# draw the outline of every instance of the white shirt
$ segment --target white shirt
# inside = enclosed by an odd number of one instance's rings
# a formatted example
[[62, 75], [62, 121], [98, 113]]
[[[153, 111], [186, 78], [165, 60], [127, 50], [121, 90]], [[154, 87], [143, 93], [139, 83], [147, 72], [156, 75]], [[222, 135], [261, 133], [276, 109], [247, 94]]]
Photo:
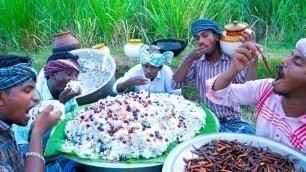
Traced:
[[[139, 92], [140, 90], [144, 90], [150, 92], [163, 92], [175, 94], [181, 94], [181, 89], [173, 90], [171, 84], [171, 82], [173, 74], [172, 70], [167, 66], [163, 64], [163, 68], [158, 72], [156, 78], [155, 76], [154, 80], [145, 85], [135, 86], [135, 92]], [[113, 92], [117, 94], [119, 93], [123, 93], [126, 91], [122, 92], [117, 92], [117, 87], [118, 83], [124, 82], [130, 78], [138, 76], [146, 77], [145, 76], [141, 63], [131, 68], [128, 72], [127, 71], [123, 77], [119, 78], [113, 86]]]

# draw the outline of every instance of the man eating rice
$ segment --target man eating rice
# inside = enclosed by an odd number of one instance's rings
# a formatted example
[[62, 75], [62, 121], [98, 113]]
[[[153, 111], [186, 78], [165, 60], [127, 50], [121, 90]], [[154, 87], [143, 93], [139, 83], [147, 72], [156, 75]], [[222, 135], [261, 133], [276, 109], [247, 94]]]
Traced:
[[149, 51], [155, 49], [145, 44], [142, 44], [139, 49], [140, 64], [137, 65], [132, 68], [122, 77], [117, 80], [113, 87], [113, 92], [118, 94], [119, 93], [125, 93], [129, 87], [134, 87], [134, 92], [139, 92], [140, 90], [144, 90], [150, 92], [162, 92], [176, 94], [182, 94], [180, 89], [173, 90], [171, 85], [171, 81], [173, 73], [171, 69], [165, 64], [168, 61], [170, 64], [172, 62], [173, 52], [169, 51], [165, 52], [162, 54], [157, 51]]

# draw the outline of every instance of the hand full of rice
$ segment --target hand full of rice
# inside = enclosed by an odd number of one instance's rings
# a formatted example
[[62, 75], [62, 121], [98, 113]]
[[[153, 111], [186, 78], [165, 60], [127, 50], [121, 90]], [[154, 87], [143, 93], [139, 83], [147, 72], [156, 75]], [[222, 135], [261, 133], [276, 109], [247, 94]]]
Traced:
[[62, 114], [60, 118], [61, 120], [64, 119], [65, 119], [65, 106], [57, 100], [49, 100], [45, 101], [38, 102], [40, 103], [38, 104], [32, 108], [30, 109], [29, 114], [34, 121], [40, 113], [49, 105], [53, 105], [53, 109], [50, 114], [53, 115], [55, 112], [60, 111]]
[[70, 88], [71, 88], [72, 91], [76, 93], [80, 93], [82, 90], [81, 85], [82, 84], [78, 81], [71, 80], [71, 81], [67, 83], [65, 89]]

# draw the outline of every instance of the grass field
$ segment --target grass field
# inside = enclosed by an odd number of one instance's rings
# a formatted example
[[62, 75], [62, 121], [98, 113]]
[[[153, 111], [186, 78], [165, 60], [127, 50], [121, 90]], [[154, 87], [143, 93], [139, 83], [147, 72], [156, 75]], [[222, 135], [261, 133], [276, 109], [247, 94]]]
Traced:
[[[0, 52], [5, 52], [9, 50], [20, 50], [24, 52], [37, 52], [43, 49], [47, 50], [53, 41], [53, 35], [60, 32], [70, 30], [81, 43], [85, 47], [89, 47], [102, 42], [114, 46], [119, 46], [132, 38], [141, 38], [146, 43], [150, 40], [144, 39], [146, 34], [151, 41], [161, 38], [165, 38], [188, 39], [191, 43], [193, 38], [189, 34], [191, 22], [201, 17], [208, 19], [213, 19], [219, 22], [223, 26], [230, 23], [234, 20], [243, 21], [248, 23], [251, 29], [257, 33], [257, 42], [264, 44], [272, 44], [273, 46], [284, 45], [292, 46], [291, 41], [295, 41], [302, 37], [306, 37], [306, 5], [305, 0], [270, 0], [266, 1], [260, 0], [245, 1], [237, 0], [131, 0], [127, 1], [121, 0], [46, 0], [42, 1], [30, 0], [0, 0]], [[137, 15], [143, 27], [141, 30], [132, 16]]]

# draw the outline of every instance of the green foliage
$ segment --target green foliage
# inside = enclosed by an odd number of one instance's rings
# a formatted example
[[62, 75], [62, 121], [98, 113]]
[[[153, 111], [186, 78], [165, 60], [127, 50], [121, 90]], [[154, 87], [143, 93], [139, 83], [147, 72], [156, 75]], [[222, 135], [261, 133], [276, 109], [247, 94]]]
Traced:
[[93, 1], [88, 1], [89, 5], [91, 11], [97, 19], [100, 32], [100, 41], [104, 40], [104, 41], [109, 43], [110, 42], [113, 44], [118, 44], [118, 40], [120, 37], [123, 41], [125, 37], [127, 41], [130, 38], [129, 35], [133, 30], [135, 26], [130, 26], [131, 21], [130, 19], [132, 14], [132, 10], [130, 10], [130, 7], [133, 7], [133, 1], [110, 0], [103, 0], [105, 1], [97, 0], [91, 0]]
[[[257, 41], [266, 44], [272, 43], [282, 45], [289, 45], [305, 35], [306, 21], [305, 4], [304, 0], [248, 0], [244, 1], [238, 0], [206, 0], [202, 1], [196, 0], [132, 0], [128, 1], [116, 0], [47, 0], [43, 1], [25, 0], [0, 0], [0, 46], [0, 51], [6, 51], [10, 49], [16, 49], [31, 52], [46, 48], [50, 49], [53, 39], [53, 35], [63, 31], [71, 30], [75, 37], [82, 43], [83, 47], [90, 47], [101, 42], [111, 45], [123, 44], [132, 38], [140, 38], [144, 40], [145, 35], [154, 40], [160, 38], [175, 38], [179, 39], [192, 38], [189, 34], [191, 22], [201, 17], [210, 19], [214, 19], [224, 26], [234, 20], [244, 21], [250, 24], [251, 28], [257, 33]], [[144, 29], [141, 31], [133, 17], [134, 13], [138, 16]]]
[[259, 60], [258, 69], [258, 79], [269, 78], [274, 78], [277, 72], [277, 66], [280, 66], [281, 64], [281, 58], [270, 58], [272, 59], [268, 59], [267, 64], [268, 62], [268, 65], [272, 72], [272, 74], [270, 74], [267, 68], [262, 60]]
[[267, 42], [271, 42], [277, 44], [281, 44], [286, 43], [297, 40], [301, 38], [306, 36], [305, 29], [306, 29], [306, 25], [305, 21], [306, 17], [306, 5], [305, 0], [264, 0], [266, 1], [258, 0], [249, 0], [245, 2], [248, 7], [248, 13], [253, 15], [248, 17], [248, 21], [251, 23], [256, 20], [256, 25], [255, 23], [254, 29], [261, 40]]
[[188, 1], [184, 0], [159, 0], [155, 1], [148, 1], [147, 5], [144, 9], [143, 18], [145, 18], [146, 24], [150, 26], [150, 31], [151, 29], [150, 35], [152, 35], [156, 38], [171, 38], [184, 39], [188, 37], [189, 31], [190, 23], [195, 20], [199, 17], [199, 9], [203, 9], [208, 5], [209, 1], [202, 1], [192, 0]]
[[0, 2], [1, 6], [0, 11], [0, 27], [0, 35], [1, 35], [0, 39], [4, 47], [15, 47], [18, 49], [25, 48], [22, 46], [26, 46], [33, 47], [28, 45], [28, 40], [33, 38], [37, 34], [34, 34], [36, 29], [35, 21], [36, 11], [34, 10], [35, 6], [34, 4], [34, 0], [18, 0], [14, 1], [4, 0]]
[[285, 58], [290, 57], [294, 49], [293, 48], [292, 50], [293, 46], [290, 48], [285, 48], [281, 46], [274, 45], [270, 45], [266, 47], [265, 46], [263, 52], [265, 56], [267, 59], [267, 63], [269, 67], [272, 71], [272, 74], [270, 74], [262, 59], [262, 55], [259, 55], [258, 76], [259, 79], [268, 78], [273, 78], [276, 76], [277, 72], [277, 67], [281, 65], [281, 60]]

